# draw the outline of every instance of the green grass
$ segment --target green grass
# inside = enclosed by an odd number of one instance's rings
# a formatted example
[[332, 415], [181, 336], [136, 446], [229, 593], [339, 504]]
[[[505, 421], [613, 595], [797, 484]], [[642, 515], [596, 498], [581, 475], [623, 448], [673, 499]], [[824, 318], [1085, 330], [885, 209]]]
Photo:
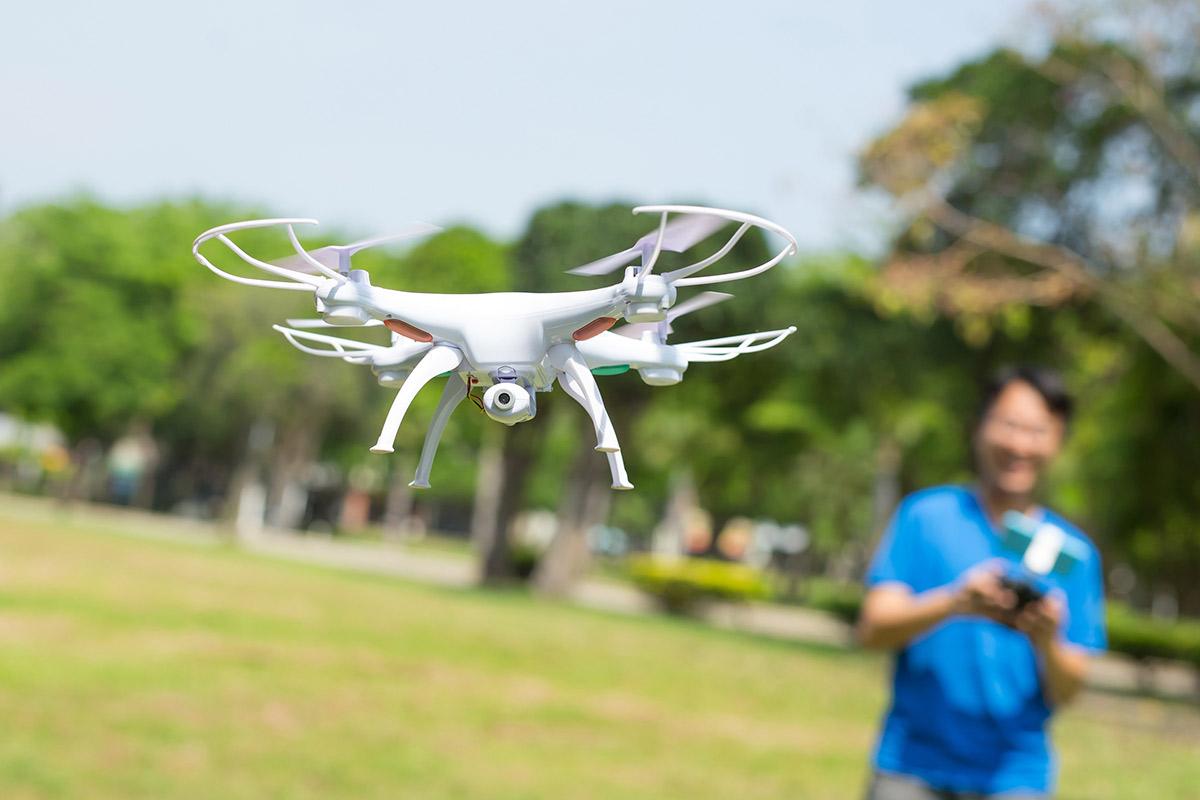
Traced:
[[[79, 525], [17, 522], [0, 516], [0, 798], [721, 798], [856, 798], [860, 793], [876, 721], [884, 702], [884, 660], [873, 656], [785, 644], [662, 618], [623, 618], [542, 602], [514, 593], [458, 592], [250, 557], [228, 548], [203, 548], [103, 534]], [[1092, 698], [1063, 718], [1057, 736], [1063, 750], [1063, 798], [1193, 798], [1200, 794], [1200, 716], [1191, 708], [1145, 700]]]

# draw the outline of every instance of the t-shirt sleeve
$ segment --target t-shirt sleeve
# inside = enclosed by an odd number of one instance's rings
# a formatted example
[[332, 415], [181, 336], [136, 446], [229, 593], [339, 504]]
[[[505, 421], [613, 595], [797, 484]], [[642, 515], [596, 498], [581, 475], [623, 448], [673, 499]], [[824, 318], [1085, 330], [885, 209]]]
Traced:
[[916, 581], [915, 567], [916, 561], [914, 550], [920, 534], [911, 507], [911, 501], [905, 500], [898, 508], [889, 523], [873, 557], [865, 577], [865, 585], [870, 588], [886, 583], [902, 583], [914, 589]]
[[1076, 568], [1081, 572], [1067, 596], [1068, 618], [1064, 635], [1068, 642], [1087, 649], [1101, 651], [1107, 649], [1107, 638], [1105, 622], [1105, 605], [1103, 589], [1103, 576], [1099, 554], [1093, 548], [1087, 561]]

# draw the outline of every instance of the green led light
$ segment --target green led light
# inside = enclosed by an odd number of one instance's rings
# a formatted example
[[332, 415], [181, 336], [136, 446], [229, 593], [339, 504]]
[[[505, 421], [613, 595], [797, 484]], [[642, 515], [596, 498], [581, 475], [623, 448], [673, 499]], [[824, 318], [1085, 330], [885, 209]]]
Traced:
[[623, 374], [631, 369], [630, 365], [626, 364], [598, 367], [591, 370], [594, 375], [603, 376]]

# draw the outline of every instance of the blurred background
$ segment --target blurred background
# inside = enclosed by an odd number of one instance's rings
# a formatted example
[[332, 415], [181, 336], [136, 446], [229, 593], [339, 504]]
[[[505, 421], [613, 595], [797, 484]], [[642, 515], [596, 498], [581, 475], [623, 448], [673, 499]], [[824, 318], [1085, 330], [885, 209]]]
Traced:
[[[1045, 499], [1093, 536], [1105, 560], [1113, 653], [1097, 671], [1095, 690], [1060, 723], [1064, 797], [1200, 797], [1200, 201], [1200, 5], [1174, 0], [1075, 2], [761, 3], [725, 9], [678, 3], [388, 5], [45, 3], [4, 10], [9, 35], [0, 66], [0, 576], [0, 793], [7, 797], [130, 796], [646, 797], [857, 796], [884, 696], [886, 662], [849, 644], [864, 564], [899, 497], [919, 487], [971, 479], [968, 441], [981, 380], [1002, 364], [1040, 361], [1064, 372], [1080, 409]], [[362, 368], [296, 353], [269, 325], [314, 314], [309, 299], [224, 283], [191, 259], [191, 239], [213, 225], [263, 216], [317, 216], [322, 227], [300, 232], [308, 246], [350, 241], [424, 219], [446, 229], [407, 248], [367, 251], [355, 258], [377, 285], [421, 291], [558, 291], [602, 285], [563, 271], [626, 247], [650, 227], [631, 207], [669, 201], [756, 212], [792, 230], [802, 251], [772, 272], [733, 287], [736, 299], [678, 321], [676, 341], [796, 325], [797, 333], [777, 348], [720, 365], [695, 364], [678, 387], [651, 389], [633, 372], [600, 378], [636, 491], [614, 494], [582, 411], [560, 392], [543, 400], [536, 421], [507, 430], [464, 404], [447, 427], [428, 491], [407, 488], [437, 392], [420, 395], [391, 457], [368, 453], [393, 395]], [[284, 237], [263, 233], [239, 240], [268, 259], [289, 252]], [[730, 260], [756, 264], [774, 243], [747, 236]]]

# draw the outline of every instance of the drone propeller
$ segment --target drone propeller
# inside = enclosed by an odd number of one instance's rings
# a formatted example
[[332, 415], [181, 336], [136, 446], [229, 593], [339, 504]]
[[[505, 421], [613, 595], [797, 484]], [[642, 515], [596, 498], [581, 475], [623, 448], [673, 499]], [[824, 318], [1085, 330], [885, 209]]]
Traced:
[[640, 339], [645, 332], [658, 330], [662, 330], [663, 338], [673, 332], [672, 321], [692, 312], [711, 306], [732, 298], [733, 294], [718, 292], [706, 291], [696, 295], [674, 306], [667, 311], [665, 320], [661, 322], [631, 323], [615, 330], [613, 333], [635, 339]]
[[322, 319], [286, 319], [287, 325], [293, 328], [300, 329], [335, 328], [360, 327], [379, 327], [383, 326], [383, 321], [376, 319], [371, 319], [361, 325], [355, 325], [351, 326], [343, 325], [334, 325]]
[[344, 274], [348, 273], [351, 267], [351, 256], [361, 250], [440, 231], [440, 227], [425, 223], [414, 223], [393, 234], [363, 240], [345, 245], [331, 245], [309, 251], [305, 254], [298, 253], [269, 263], [298, 272], [315, 274], [321, 271], [311, 262], [315, 261], [328, 268]]
[[708, 215], [689, 215], [667, 224], [643, 236], [631, 248], [567, 271], [569, 274], [589, 276], [605, 275], [628, 265], [639, 255], [643, 266], [652, 266], [657, 243], [662, 242], [658, 249], [682, 253], [705, 239], [729, 221], [720, 217]]

